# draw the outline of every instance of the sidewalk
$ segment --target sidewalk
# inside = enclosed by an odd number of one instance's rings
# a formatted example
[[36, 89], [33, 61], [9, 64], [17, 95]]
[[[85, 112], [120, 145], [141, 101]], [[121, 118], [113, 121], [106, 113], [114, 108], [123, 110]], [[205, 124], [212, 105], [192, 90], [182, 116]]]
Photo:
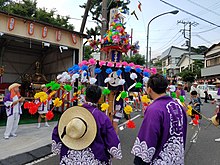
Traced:
[[49, 127], [44, 127], [44, 123], [42, 123], [42, 127], [39, 129], [37, 129], [37, 124], [33, 124], [19, 125], [19, 127], [17, 133], [18, 137], [12, 137], [6, 141], [3, 137], [5, 129], [5, 127], [0, 127], [0, 163], [1, 165], [1, 160], [17, 155], [29, 152], [48, 145], [51, 144], [51, 140], [53, 128], [56, 126], [57, 122], [51, 122]]

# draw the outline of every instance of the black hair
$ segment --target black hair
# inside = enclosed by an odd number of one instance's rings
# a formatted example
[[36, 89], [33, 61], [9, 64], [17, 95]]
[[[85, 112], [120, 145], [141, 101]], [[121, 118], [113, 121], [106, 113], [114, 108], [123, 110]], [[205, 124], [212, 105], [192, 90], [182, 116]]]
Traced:
[[197, 91], [193, 91], [192, 90], [191, 95], [193, 95], [193, 96], [198, 94]]
[[168, 86], [168, 82], [166, 78], [163, 76], [159, 74], [155, 74], [151, 76], [150, 77], [148, 81], [147, 86], [148, 87], [150, 87], [155, 93], [160, 94], [165, 93]]
[[86, 92], [86, 101], [94, 103], [98, 103], [98, 102], [101, 97], [102, 91], [100, 87], [96, 85], [89, 85], [88, 87], [87, 85]]

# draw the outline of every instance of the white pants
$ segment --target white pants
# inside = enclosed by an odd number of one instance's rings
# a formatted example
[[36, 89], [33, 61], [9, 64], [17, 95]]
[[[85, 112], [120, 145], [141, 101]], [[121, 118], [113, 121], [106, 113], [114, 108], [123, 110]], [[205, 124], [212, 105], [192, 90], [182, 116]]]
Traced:
[[6, 129], [4, 134], [5, 138], [6, 136], [10, 137], [9, 136], [16, 133], [18, 126], [18, 124], [20, 119], [20, 115], [19, 113], [15, 113], [13, 114], [7, 118], [7, 120]]

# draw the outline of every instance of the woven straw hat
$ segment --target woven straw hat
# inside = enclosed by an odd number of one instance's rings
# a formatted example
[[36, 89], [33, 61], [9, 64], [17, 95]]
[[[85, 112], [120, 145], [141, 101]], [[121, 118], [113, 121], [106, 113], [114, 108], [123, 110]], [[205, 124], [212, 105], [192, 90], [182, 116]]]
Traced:
[[97, 131], [97, 127], [96, 122], [92, 114], [86, 109], [82, 107], [76, 106], [75, 106], [66, 110], [62, 115], [59, 122], [58, 126], [58, 130], [59, 136], [62, 142], [69, 148], [75, 150], [82, 150], [88, 147], [94, 140], [96, 136]]
[[218, 79], [213, 83], [216, 84], [220, 84], [220, 80]]
[[8, 89], [10, 92], [13, 88], [17, 87], [20, 87], [21, 85], [17, 83], [14, 83], [10, 85]]
[[218, 116], [216, 115], [212, 117], [211, 120], [213, 124], [213, 125], [218, 126], [219, 126], [219, 121], [217, 121], [216, 117]]

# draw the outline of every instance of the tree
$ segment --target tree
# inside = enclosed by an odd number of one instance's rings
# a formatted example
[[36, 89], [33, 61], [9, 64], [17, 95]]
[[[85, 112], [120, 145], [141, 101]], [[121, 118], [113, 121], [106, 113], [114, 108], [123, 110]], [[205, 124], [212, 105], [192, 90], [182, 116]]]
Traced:
[[195, 60], [193, 64], [193, 71], [197, 77], [197, 78], [201, 78], [201, 69], [204, 68], [204, 62], [201, 60]]
[[86, 32], [87, 34], [92, 37], [93, 35], [93, 39], [96, 40], [97, 36], [101, 34], [100, 33], [101, 27], [100, 26], [96, 26], [93, 30], [93, 28], [89, 29], [87, 27]]
[[186, 82], [192, 82], [190, 83], [194, 82], [195, 78], [195, 73], [191, 71], [187, 70], [189, 69], [187, 67], [186, 69], [182, 71], [182, 72], [178, 74], [181, 78], [182, 76], [182, 80]]
[[84, 58], [85, 60], [89, 60], [89, 59], [94, 57], [91, 55], [93, 53], [92, 48], [91, 46], [87, 45], [85, 45], [84, 48]]
[[209, 49], [205, 46], [198, 46], [198, 48], [191, 47], [191, 51], [198, 54], [203, 54]]
[[[101, 18], [102, 12], [102, 0], [92, 0], [91, 9], [90, 7], [90, 12], [92, 16], [92, 19], [96, 21], [99, 24], [103, 23], [102, 22]], [[118, 8], [116, 7], [123, 9], [121, 10], [125, 10], [129, 11], [128, 5], [130, 4], [130, 0], [126, 0], [128, 1], [126, 2], [123, 1], [107, 0], [108, 2], [108, 7], [109, 5], [108, 11], [108, 15], [107, 22], [109, 22], [110, 14], [110, 9], [114, 8]], [[79, 6], [82, 8], [86, 8], [86, 3], [82, 5]]]
[[65, 28], [70, 30], [74, 30], [74, 26], [68, 22], [70, 18], [69, 16], [64, 16], [56, 15], [56, 9], [53, 9], [49, 11], [48, 12], [46, 8], [37, 8], [37, 1], [35, 0], [22, 0], [18, 3], [14, 1], [10, 0], [0, 0], [0, 9], [9, 13], [18, 15], [32, 19], [38, 20], [44, 22], [50, 23], [50, 24]]
[[132, 62], [137, 65], [144, 65], [145, 64], [145, 60], [144, 56], [139, 54], [136, 54], [130, 57], [128, 56], [123, 56], [122, 60], [123, 58], [123, 61], [129, 62]]

